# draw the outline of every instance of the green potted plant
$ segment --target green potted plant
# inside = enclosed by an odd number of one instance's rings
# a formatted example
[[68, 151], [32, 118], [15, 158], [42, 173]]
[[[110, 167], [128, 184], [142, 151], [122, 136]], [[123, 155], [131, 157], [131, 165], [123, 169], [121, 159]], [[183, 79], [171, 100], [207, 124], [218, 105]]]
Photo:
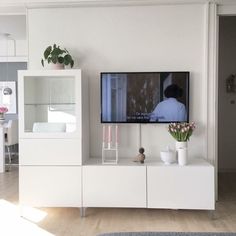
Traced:
[[65, 64], [66, 66], [70, 65], [71, 69], [74, 65], [74, 60], [73, 60], [71, 55], [70, 54], [65, 48], [63, 49], [59, 48], [61, 47], [55, 44], [52, 46], [48, 46], [45, 50], [43, 56], [44, 54], [44, 58], [41, 59], [42, 66], [44, 67], [44, 64], [45, 60], [48, 64], [52, 64], [54, 69], [64, 69]]

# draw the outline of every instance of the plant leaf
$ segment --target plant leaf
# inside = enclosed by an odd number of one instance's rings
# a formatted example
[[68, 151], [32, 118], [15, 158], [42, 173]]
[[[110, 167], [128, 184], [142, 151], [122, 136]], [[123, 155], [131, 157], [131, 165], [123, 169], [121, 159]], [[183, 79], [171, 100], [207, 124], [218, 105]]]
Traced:
[[55, 64], [56, 64], [58, 60], [56, 59], [58, 59], [57, 56], [52, 56], [51, 61]]
[[64, 60], [64, 58], [60, 56], [59, 58], [58, 56], [58, 62], [62, 64], [63, 64]]
[[66, 66], [70, 64], [71, 60], [70, 54], [69, 56], [68, 54], [64, 56], [64, 62]]
[[73, 68], [74, 64], [74, 60], [72, 60], [70, 64], [71, 68]]
[[68, 54], [64, 56], [64, 63], [65, 65], [69, 65], [71, 63], [72, 59], [72, 57]]
[[47, 59], [50, 54], [52, 50], [52, 47], [50, 46], [46, 48], [44, 52], [44, 58]]
[[57, 57], [62, 54], [61, 51], [62, 50], [58, 48], [54, 48], [52, 52], [51, 53], [52, 56], [57, 56]]
[[45, 60], [41, 59], [41, 63], [44, 68], [44, 61]]

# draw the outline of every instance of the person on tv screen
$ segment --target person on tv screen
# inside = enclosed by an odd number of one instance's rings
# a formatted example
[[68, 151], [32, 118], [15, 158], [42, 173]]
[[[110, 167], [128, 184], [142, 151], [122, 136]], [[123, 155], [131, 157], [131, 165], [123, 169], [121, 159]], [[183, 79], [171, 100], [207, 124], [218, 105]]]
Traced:
[[150, 121], [171, 122], [182, 122], [187, 121], [187, 115], [185, 105], [176, 99], [182, 97], [183, 93], [183, 91], [179, 86], [175, 84], [172, 84], [165, 88], [164, 94], [166, 98], [166, 99], [157, 104], [157, 105], [151, 114], [150, 119]]

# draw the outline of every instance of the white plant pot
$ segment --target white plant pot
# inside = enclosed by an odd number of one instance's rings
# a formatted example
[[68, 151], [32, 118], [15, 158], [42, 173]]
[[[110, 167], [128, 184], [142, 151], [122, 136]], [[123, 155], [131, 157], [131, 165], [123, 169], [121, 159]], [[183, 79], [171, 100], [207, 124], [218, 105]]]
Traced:
[[50, 70], [51, 69], [58, 70], [65, 69], [65, 65], [60, 63], [55, 63], [57, 64], [51, 63], [49, 65]]

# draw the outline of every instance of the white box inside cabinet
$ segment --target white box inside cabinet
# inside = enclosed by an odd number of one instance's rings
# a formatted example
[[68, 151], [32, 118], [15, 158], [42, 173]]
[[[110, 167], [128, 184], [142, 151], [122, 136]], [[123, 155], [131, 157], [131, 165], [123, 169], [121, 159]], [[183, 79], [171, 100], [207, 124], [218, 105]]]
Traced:
[[117, 165], [113, 166], [83, 166], [83, 207], [127, 207], [146, 208], [146, 170], [145, 166], [120, 166]]

